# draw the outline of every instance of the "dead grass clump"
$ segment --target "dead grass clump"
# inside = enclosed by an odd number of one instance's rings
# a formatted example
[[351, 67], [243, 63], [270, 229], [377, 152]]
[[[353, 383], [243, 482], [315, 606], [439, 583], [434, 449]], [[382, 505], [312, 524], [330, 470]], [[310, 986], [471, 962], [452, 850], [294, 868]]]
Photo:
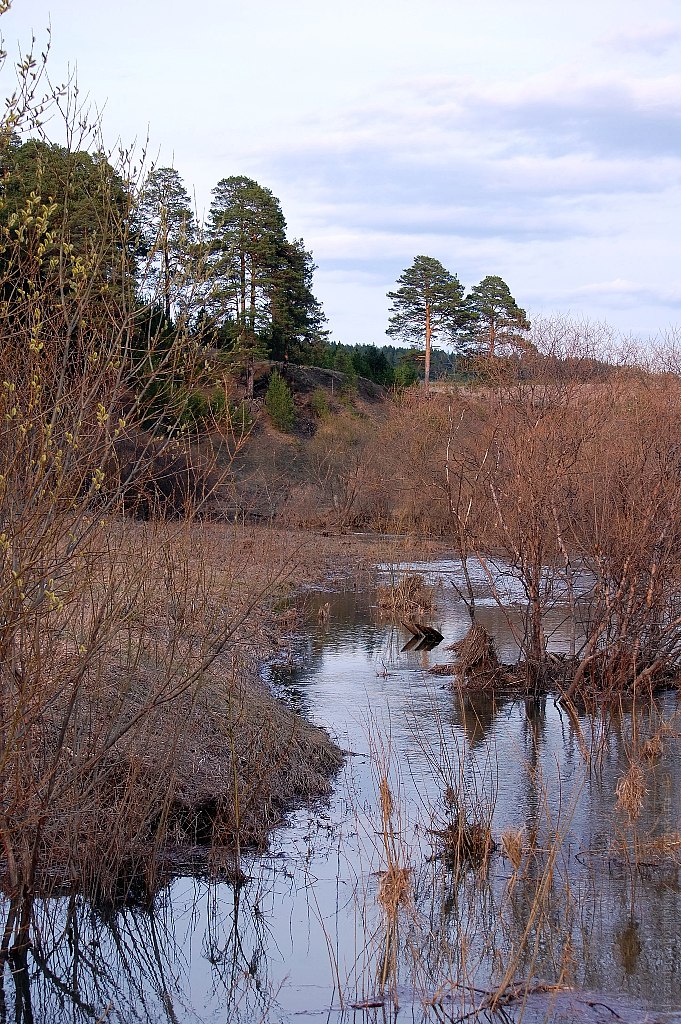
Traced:
[[408, 905], [411, 895], [412, 888], [411, 877], [411, 869], [407, 867], [402, 867], [396, 864], [391, 864], [388, 869], [380, 874], [378, 893], [378, 901], [390, 920], [394, 920], [400, 906]]
[[524, 828], [517, 829], [509, 828], [502, 833], [501, 840], [502, 854], [506, 859], [510, 861], [514, 871], [518, 871], [521, 865], [525, 849], [525, 839]]
[[663, 740], [660, 734], [657, 733], [645, 741], [642, 745], [640, 755], [643, 760], [650, 762], [657, 760], [663, 752]]
[[675, 872], [681, 864], [681, 833], [676, 830], [653, 836], [635, 834], [629, 841], [621, 835], [618, 842], [614, 844], [611, 853], [611, 862], [620, 865], [635, 866], [636, 870], [647, 877], [659, 877], [658, 873], [671, 869]]
[[482, 625], [474, 623], [462, 639], [453, 643], [448, 649], [455, 651], [459, 657], [458, 668], [462, 676], [472, 672], [488, 671], [497, 669], [499, 664], [494, 642], [492, 638]]
[[620, 811], [625, 814], [630, 822], [637, 820], [641, 811], [646, 791], [643, 769], [638, 761], [633, 761], [628, 770], [619, 780], [616, 787], [617, 806]]
[[389, 586], [382, 586], [378, 588], [378, 605], [381, 611], [395, 616], [412, 615], [418, 613], [431, 612], [434, 607], [434, 600], [431, 588], [427, 586], [422, 576], [417, 574], [405, 574], [400, 581]]
[[188, 834], [188, 840], [231, 846], [248, 844], [264, 847], [271, 827], [280, 821], [284, 811], [293, 801], [325, 796], [330, 792], [330, 776], [342, 764], [342, 755], [324, 731], [311, 725], [277, 701], [261, 687], [247, 666], [239, 675], [226, 679], [212, 675], [189, 721], [191, 743], [184, 747], [179, 765], [180, 779], [171, 816], [177, 821], [190, 823], [198, 811], [203, 831], [197, 835]]
[[449, 865], [456, 868], [467, 864], [475, 868], [482, 868], [487, 862], [491, 854], [496, 848], [489, 825], [481, 821], [467, 822], [462, 814], [455, 821], [450, 823], [442, 830], [429, 830], [436, 839], [436, 856], [440, 857]]
[[394, 809], [394, 802], [388, 780], [384, 775], [380, 780], [379, 787], [379, 792], [381, 807], [381, 817], [385, 828], [387, 829], [389, 821], [392, 816]]
[[681, 860], [681, 834], [678, 830], [660, 835], [654, 838], [648, 845], [648, 849], [662, 859], [678, 861]]

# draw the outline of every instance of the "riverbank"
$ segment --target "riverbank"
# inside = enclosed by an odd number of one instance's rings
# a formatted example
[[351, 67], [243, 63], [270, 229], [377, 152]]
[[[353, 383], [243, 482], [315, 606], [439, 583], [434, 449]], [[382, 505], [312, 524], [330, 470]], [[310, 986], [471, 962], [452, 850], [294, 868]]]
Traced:
[[388, 557], [396, 541], [341, 534], [300, 532], [208, 522], [136, 522], [114, 518], [90, 525], [87, 560], [69, 580], [60, 580], [40, 625], [15, 636], [24, 660], [17, 660], [2, 759], [6, 795], [3, 834], [2, 888], [10, 897], [26, 891], [75, 890], [101, 901], [147, 898], [180, 860], [197, 857], [208, 870], [215, 864], [237, 877], [240, 851], [246, 846], [263, 848], [271, 829], [293, 803], [327, 796], [343, 755], [328, 735], [276, 700], [262, 681], [262, 667], [269, 659], [284, 657], [297, 619], [292, 597], [322, 581], [367, 583], [377, 559]]

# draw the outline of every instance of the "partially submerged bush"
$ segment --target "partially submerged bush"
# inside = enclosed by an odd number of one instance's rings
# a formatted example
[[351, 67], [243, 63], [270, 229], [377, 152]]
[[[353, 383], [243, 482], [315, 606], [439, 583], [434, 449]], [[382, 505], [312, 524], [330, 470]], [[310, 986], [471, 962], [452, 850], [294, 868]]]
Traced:
[[462, 813], [444, 828], [439, 830], [429, 830], [435, 841], [436, 855], [443, 859], [448, 866], [455, 870], [465, 866], [479, 868], [485, 865], [496, 848], [489, 825], [486, 821], [477, 820], [469, 822]]
[[422, 576], [415, 574], [406, 573], [397, 583], [379, 587], [377, 592], [379, 608], [383, 611], [396, 616], [413, 615], [432, 611], [434, 607], [434, 600], [432, 588], [427, 586]]

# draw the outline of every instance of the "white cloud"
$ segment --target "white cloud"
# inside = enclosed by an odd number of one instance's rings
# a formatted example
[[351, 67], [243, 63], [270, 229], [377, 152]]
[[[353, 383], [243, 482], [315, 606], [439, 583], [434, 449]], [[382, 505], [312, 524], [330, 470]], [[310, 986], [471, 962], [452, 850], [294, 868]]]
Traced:
[[649, 306], [661, 306], [667, 308], [681, 308], [681, 283], [674, 287], [660, 287], [655, 284], [645, 284], [635, 281], [618, 278], [610, 281], [593, 282], [563, 293], [560, 297], [563, 301], [583, 303], [585, 299], [596, 299], [606, 306], [617, 308], [627, 307], [631, 308], [642, 305]]
[[638, 25], [609, 34], [601, 38], [600, 43], [603, 48], [628, 53], [642, 52], [655, 57], [661, 56], [678, 45], [681, 41], [681, 26], [674, 23], [657, 23], [659, 24]]

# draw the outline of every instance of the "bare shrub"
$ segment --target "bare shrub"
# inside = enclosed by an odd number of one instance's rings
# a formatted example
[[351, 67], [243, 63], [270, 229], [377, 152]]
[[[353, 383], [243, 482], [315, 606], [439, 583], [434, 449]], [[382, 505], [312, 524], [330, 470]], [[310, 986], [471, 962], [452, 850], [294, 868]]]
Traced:
[[380, 498], [374, 490], [378, 454], [370, 444], [371, 430], [366, 422], [349, 412], [341, 412], [324, 418], [309, 445], [310, 474], [317, 491], [317, 515], [337, 525], [361, 527], [372, 524], [379, 515]]
[[[369, 493], [380, 517], [365, 516], [362, 521], [413, 534], [449, 537], [461, 558], [464, 583], [458, 591], [475, 621], [475, 593], [468, 569], [470, 560], [477, 560], [521, 653], [522, 677], [532, 689], [558, 688], [567, 699], [609, 700], [623, 692], [646, 691], [675, 682], [681, 646], [681, 547], [680, 540], [681, 464], [679, 457], [681, 390], [674, 337], [657, 356], [647, 355], [629, 339], [620, 339], [605, 325], [559, 319], [537, 321], [531, 342], [512, 375], [500, 361], [488, 360], [484, 380], [425, 393], [414, 388], [396, 400], [389, 416], [357, 453], [350, 506], [362, 508]], [[569, 650], [554, 658], [546, 624], [550, 615], [569, 635]]]
[[106, 471], [106, 482], [120, 495], [123, 511], [137, 519], [148, 520], [159, 517], [176, 518], [189, 515], [201, 508], [217, 487], [220, 477], [215, 468], [213, 459], [204, 454], [198, 446], [185, 436], [169, 440], [157, 437], [147, 431], [130, 432], [116, 441]]
[[[449, 480], [452, 527], [461, 551], [477, 556], [519, 646], [528, 680], [541, 687], [557, 683], [569, 698], [579, 693], [607, 699], [625, 690], [653, 688], [673, 678], [681, 635], [678, 603], [680, 467], [677, 452], [679, 432], [679, 381], [649, 370], [634, 351], [615, 351], [604, 329], [561, 322], [540, 325], [531, 379], [492, 383], [465, 409], [455, 397], [451, 400], [448, 453], [444, 468]], [[548, 613], [562, 608], [572, 634], [568, 656], [552, 665], [545, 628]], [[487, 552], [523, 592], [520, 628], [509, 610]]]

